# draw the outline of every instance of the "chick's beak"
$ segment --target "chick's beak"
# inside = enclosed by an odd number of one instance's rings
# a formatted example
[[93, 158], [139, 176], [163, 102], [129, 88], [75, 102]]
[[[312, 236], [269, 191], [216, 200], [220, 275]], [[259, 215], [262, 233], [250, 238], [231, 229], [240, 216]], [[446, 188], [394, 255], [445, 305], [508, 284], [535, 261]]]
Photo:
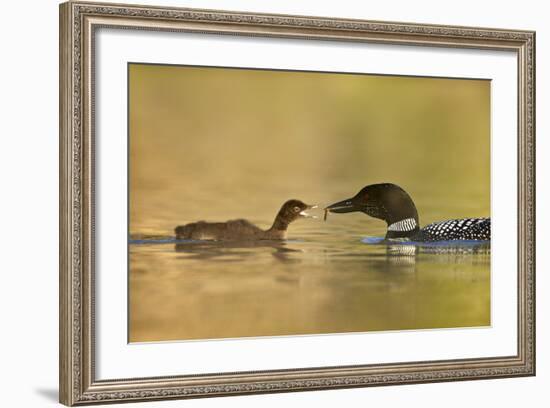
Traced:
[[313, 215], [310, 214], [305, 211], [309, 209], [314, 209], [318, 207], [317, 205], [307, 205], [306, 209], [301, 211], [299, 214], [300, 216], [308, 218], [317, 218], [317, 216]]

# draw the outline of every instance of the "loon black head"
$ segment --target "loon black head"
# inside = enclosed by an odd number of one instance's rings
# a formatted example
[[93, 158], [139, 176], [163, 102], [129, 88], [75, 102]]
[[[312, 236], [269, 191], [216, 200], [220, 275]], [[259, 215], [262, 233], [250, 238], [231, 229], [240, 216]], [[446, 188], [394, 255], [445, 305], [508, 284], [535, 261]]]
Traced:
[[387, 183], [367, 185], [353, 197], [332, 204], [325, 208], [332, 213], [362, 212], [372, 217], [384, 220], [387, 224], [388, 228], [386, 238], [391, 238], [410, 237], [419, 231], [419, 222], [417, 210], [411, 197], [400, 187], [394, 184]]

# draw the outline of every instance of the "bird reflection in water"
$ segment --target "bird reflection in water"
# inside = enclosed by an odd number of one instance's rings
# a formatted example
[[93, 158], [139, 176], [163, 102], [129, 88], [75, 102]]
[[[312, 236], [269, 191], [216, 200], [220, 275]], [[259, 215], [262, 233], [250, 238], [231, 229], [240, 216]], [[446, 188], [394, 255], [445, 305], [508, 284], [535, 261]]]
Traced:
[[[299, 263], [300, 259], [291, 255], [302, 253], [302, 249], [291, 248], [288, 241], [272, 240], [260, 240], [256, 241], [196, 241], [176, 242], [174, 251], [186, 254], [186, 259], [216, 261], [216, 260], [224, 262], [232, 261], [237, 262], [241, 261], [248, 256], [253, 256], [258, 253], [257, 249], [273, 249], [271, 254], [275, 260], [286, 263]], [[229, 258], [232, 254], [236, 257]]]
[[[394, 243], [386, 241], [380, 241], [377, 245], [385, 247], [385, 254], [376, 256], [377, 261], [371, 257], [370, 261], [376, 261], [378, 269], [384, 270], [389, 273], [393, 271], [406, 272], [416, 272], [416, 264], [421, 256], [437, 255], [437, 262], [449, 264], [454, 264], [471, 265], [480, 262], [480, 257], [485, 263], [490, 258], [491, 248], [490, 243], [486, 241], [477, 242], [473, 241], [466, 243], [447, 242], [435, 244], [430, 244], [398, 242]], [[369, 243], [367, 238], [367, 244], [373, 245], [374, 241]]]

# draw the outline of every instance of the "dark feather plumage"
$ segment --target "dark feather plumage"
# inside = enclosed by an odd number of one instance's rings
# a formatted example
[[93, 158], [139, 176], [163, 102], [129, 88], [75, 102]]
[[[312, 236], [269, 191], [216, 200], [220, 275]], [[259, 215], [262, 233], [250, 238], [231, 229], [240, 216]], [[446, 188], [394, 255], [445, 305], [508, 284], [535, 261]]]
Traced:
[[411, 237], [412, 241], [428, 242], [439, 241], [468, 240], [478, 240], [485, 241], [490, 240], [491, 234], [491, 222], [490, 218], [468, 218], [464, 219], [458, 219], [436, 222], [423, 227], [419, 232]]

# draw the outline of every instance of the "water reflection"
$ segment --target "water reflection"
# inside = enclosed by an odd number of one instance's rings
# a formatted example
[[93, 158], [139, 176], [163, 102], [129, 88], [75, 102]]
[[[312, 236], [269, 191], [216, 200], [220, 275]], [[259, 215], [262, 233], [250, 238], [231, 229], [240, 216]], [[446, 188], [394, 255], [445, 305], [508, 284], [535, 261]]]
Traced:
[[[437, 255], [439, 262], [444, 262], [454, 264], [469, 265], [475, 262], [479, 262], [480, 255], [483, 263], [487, 263], [490, 256], [491, 247], [490, 243], [484, 242], [461, 243], [448, 242], [435, 245], [415, 244], [408, 244], [404, 243], [394, 244], [389, 243], [383, 244], [386, 249], [386, 264], [391, 268], [407, 265], [408, 266], [415, 266], [420, 254], [424, 254]], [[411, 273], [415, 271], [415, 268], [410, 268]]]
[[[217, 242], [199, 241], [177, 242], [174, 247], [175, 251], [187, 254], [186, 259], [203, 260], [219, 260], [223, 262], [227, 262], [227, 256], [234, 250], [242, 257], [253, 255], [255, 251], [244, 251], [244, 249], [251, 248], [270, 248], [274, 250], [271, 253], [274, 259], [283, 262], [299, 263], [299, 259], [290, 257], [289, 254], [297, 252], [303, 252], [301, 249], [289, 247], [287, 242], [283, 241], [257, 240], [259, 241], [241, 241]], [[238, 261], [243, 260], [235, 257], [232, 261]]]
[[[255, 254], [254, 250], [246, 251], [244, 249], [267, 248], [272, 248], [271, 254], [275, 260], [290, 263], [299, 263], [301, 260], [299, 256], [291, 256], [305, 252], [298, 247], [292, 247], [292, 241], [259, 240], [257, 241], [230, 241], [226, 242], [206, 241], [176, 241], [174, 247], [175, 251], [186, 254], [185, 259], [202, 260], [227, 262], [228, 255], [238, 255], [232, 261], [241, 261]], [[367, 253], [365, 256], [374, 261], [380, 260], [382, 264], [392, 267], [402, 265], [414, 265], [419, 254], [438, 254], [440, 260], [457, 264], [471, 263], [475, 259], [471, 255], [490, 255], [490, 243], [481, 242], [463, 243], [446, 242], [435, 245], [398, 243], [394, 244], [378, 240], [378, 244], [362, 241], [369, 245], [377, 245], [385, 250], [385, 255]], [[168, 242], [173, 241], [170, 237], [165, 240], [151, 240], [150, 243]], [[146, 244], [148, 241], [142, 239], [141, 244]]]

